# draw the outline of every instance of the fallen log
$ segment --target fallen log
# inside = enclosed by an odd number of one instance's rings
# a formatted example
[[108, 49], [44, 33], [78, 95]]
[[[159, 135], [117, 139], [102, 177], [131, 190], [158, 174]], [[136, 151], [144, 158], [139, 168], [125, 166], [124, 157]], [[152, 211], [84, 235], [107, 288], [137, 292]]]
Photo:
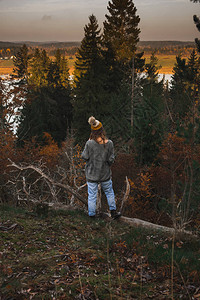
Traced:
[[[165, 226], [159, 225], [135, 218], [129, 218], [121, 215], [120, 220], [132, 226], [143, 228], [150, 230], [159, 232], [170, 235], [177, 238], [186, 239], [195, 239], [195, 240], [199, 239], [199, 237], [191, 232], [183, 229], [178, 229], [172, 228]], [[41, 169], [37, 167], [32, 165], [26, 166], [20, 166], [16, 164], [12, 161], [10, 160], [11, 164], [10, 166], [14, 167], [22, 171], [23, 170], [31, 169], [35, 171], [48, 181], [53, 185], [63, 188], [70, 192], [72, 194], [83, 203], [87, 206], [87, 201], [75, 190], [68, 185], [62, 183], [56, 182], [42, 171]], [[130, 185], [128, 181], [128, 178], [126, 176], [126, 189], [121, 205], [120, 211], [122, 212], [123, 210], [124, 204], [127, 200], [130, 192]], [[69, 210], [71, 206], [67, 205], [68, 206], [56, 203], [47, 203], [51, 208], [56, 209], [60, 209]], [[113, 220], [110, 218], [110, 214], [104, 212], [100, 214], [104, 217], [109, 218], [109, 220]]]
[[123, 216], [121, 216], [119, 220], [129, 224], [130, 225], [138, 228], [142, 228], [150, 230], [155, 231], [169, 235], [174, 236], [174, 237], [186, 240], [191, 239], [199, 239], [199, 237], [191, 232], [183, 229], [177, 229], [165, 226], [155, 224], [150, 222], [135, 218], [131, 218]]
[[136, 228], [141, 228], [146, 229], [150, 231], [164, 234], [168, 236], [174, 237], [178, 239], [187, 240], [198, 240], [200, 239], [198, 235], [197, 235], [192, 232], [182, 229], [177, 229], [152, 223], [150, 222], [135, 218], [131, 218], [123, 216], [120, 217], [117, 221], [112, 219], [110, 213], [105, 212], [101, 212], [101, 217], [102, 217], [108, 221], [119, 222], [123, 222], [128, 224]]

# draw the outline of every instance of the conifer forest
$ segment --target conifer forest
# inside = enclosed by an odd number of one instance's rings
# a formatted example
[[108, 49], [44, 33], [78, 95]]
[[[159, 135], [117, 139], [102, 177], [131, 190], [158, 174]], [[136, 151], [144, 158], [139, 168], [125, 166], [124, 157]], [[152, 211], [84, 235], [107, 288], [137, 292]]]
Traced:
[[[59, 48], [54, 50], [51, 56], [45, 47], [35, 47], [25, 44], [18, 46], [13, 59], [14, 69], [9, 78], [0, 80], [0, 300], [19, 299], [156, 299], [200, 299], [200, 38], [200, 20], [197, 15], [192, 16], [197, 35], [192, 49], [187, 50], [187, 57], [177, 50], [171, 81], [159, 76], [160, 67], [156, 53], [153, 48], [147, 63], [140, 42], [140, 18], [133, 0], [109, 0], [102, 29], [94, 13], [83, 28], [84, 36], [80, 43], [68, 47], [75, 56], [73, 75], [69, 71], [69, 60]], [[99, 189], [97, 208], [100, 217], [90, 221], [87, 212], [87, 186], [84, 173], [85, 163], [80, 156], [90, 135], [89, 116], [94, 116], [103, 124], [107, 137], [113, 141], [115, 150], [115, 161], [112, 167], [112, 177], [117, 207], [123, 215], [119, 220], [111, 220], [105, 196]], [[200, 0], [191, 0], [199, 11]]]

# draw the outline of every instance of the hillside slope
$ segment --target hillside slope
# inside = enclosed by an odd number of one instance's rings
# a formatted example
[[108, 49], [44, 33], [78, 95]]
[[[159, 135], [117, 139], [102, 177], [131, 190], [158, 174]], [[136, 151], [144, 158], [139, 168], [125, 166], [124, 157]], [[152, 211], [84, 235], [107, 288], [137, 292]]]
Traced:
[[51, 211], [47, 212], [38, 210], [27, 211], [22, 209], [17, 209], [1, 205], [0, 212], [1, 219], [0, 228], [0, 299], [96, 299], [173, 299], [190, 299], [194, 296], [198, 299], [200, 280], [199, 274], [200, 268], [199, 256], [200, 252], [200, 243], [189, 243], [178, 241], [150, 232], [133, 228], [119, 221], [110, 221], [102, 219], [90, 220], [86, 213], [79, 211]]

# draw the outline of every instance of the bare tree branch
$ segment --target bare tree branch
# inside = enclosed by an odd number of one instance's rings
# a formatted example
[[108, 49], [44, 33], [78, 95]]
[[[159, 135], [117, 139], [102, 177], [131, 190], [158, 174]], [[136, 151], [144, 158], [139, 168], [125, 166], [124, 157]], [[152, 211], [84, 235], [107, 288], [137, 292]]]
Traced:
[[129, 196], [130, 192], [130, 186], [127, 176], [126, 177], [126, 190], [123, 198], [121, 204], [120, 211], [122, 215], [123, 208], [124, 206], [124, 204], [127, 200]]
[[17, 169], [22, 171], [31, 169], [32, 170], [33, 170], [39, 174], [41, 175], [41, 177], [45, 179], [54, 186], [56, 186], [64, 189], [71, 193], [73, 195], [84, 204], [87, 205], [87, 201], [75, 190], [68, 185], [63, 183], [57, 182], [55, 181], [47, 175], [39, 168], [33, 165], [24, 166], [20, 166], [18, 165], [14, 162], [10, 160], [11, 164], [9, 166], [17, 168]]

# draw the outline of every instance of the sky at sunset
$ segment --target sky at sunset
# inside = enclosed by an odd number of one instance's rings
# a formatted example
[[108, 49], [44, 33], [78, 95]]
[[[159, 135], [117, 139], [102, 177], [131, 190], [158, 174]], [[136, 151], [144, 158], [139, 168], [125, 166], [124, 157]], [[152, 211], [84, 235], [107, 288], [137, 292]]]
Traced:
[[[97, 18], [99, 24], [102, 29], [102, 24], [105, 19], [105, 14], [108, 13], [107, 6], [109, 0], [0, 0], [0, 41], [81, 41], [84, 35], [84, 25], [88, 23], [88, 16], [94, 14]], [[199, 33], [196, 28], [193, 22], [193, 14], [200, 15], [200, 4], [190, 2], [190, 0], [135, 0], [134, 3], [137, 9], [137, 13], [141, 20], [139, 24], [141, 31], [140, 40], [170, 40], [193, 41], [195, 37], [199, 37]]]

